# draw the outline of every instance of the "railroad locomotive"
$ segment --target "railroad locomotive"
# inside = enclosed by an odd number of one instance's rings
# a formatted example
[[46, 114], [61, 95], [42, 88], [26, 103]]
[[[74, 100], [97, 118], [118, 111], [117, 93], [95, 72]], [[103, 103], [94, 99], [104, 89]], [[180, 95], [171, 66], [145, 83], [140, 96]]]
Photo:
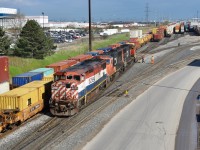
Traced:
[[87, 60], [80, 63], [70, 68], [57, 72], [54, 76], [54, 81], [55, 81], [52, 85], [52, 94], [50, 104], [50, 110], [53, 115], [58, 115], [56, 116], [64, 115], [68, 116], [73, 115], [78, 112], [82, 105], [84, 105], [89, 102], [88, 101], [86, 97], [87, 92], [88, 93], [99, 85], [99, 86], [103, 86], [105, 85], [107, 73], [106, 72], [106, 63], [104, 60], [98, 59], [90, 59], [92, 60]]
[[[99, 90], [101, 90], [105, 88], [109, 82], [113, 81], [117, 73], [123, 72], [127, 67], [133, 60], [131, 57], [131, 45], [127, 44], [116, 44], [110, 46], [107, 48], [103, 48], [99, 49], [95, 54], [93, 51], [92, 55], [96, 55], [92, 59], [86, 60], [71, 67], [60, 71], [54, 74], [54, 82], [52, 85], [52, 94], [50, 102], [50, 110], [53, 115], [60, 116], [70, 116], [80, 111], [79, 110], [83, 107], [90, 103], [93, 97], [98, 94]], [[99, 54], [102, 52], [103, 50], [103, 54]]]

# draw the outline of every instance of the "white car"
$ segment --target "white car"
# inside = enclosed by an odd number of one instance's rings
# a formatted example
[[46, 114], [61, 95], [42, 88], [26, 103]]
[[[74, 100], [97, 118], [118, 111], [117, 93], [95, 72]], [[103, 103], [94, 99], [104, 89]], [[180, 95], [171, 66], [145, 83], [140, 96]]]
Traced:
[[65, 39], [65, 42], [70, 43], [74, 42], [73, 41], [72, 39]]

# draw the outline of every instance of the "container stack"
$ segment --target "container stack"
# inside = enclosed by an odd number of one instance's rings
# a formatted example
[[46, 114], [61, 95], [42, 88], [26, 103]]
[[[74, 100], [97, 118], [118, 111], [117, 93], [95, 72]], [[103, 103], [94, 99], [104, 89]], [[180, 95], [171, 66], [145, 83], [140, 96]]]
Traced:
[[10, 90], [9, 81], [9, 66], [8, 57], [4, 56], [0, 56], [0, 94], [1, 94]]
[[53, 81], [53, 79], [54, 69], [52, 68], [40, 68], [36, 69], [29, 72], [42, 73], [43, 73], [43, 79], [41, 80], [46, 81]]
[[12, 84], [13, 88], [19, 87], [26, 84], [36, 80], [42, 80], [43, 78], [43, 73], [39, 72], [27, 72], [22, 74], [21, 74], [14, 77], [12, 77]]

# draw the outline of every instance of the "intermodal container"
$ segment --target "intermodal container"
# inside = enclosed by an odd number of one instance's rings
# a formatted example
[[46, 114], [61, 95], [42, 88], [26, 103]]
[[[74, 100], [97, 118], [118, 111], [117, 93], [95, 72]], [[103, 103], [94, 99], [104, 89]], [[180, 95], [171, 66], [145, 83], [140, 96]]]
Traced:
[[14, 87], [18, 87], [31, 82], [37, 80], [42, 80], [43, 76], [43, 73], [33, 72], [26, 72], [28, 73], [21, 74], [14, 77], [12, 77], [12, 86]]
[[38, 89], [36, 88], [19, 88], [21, 87], [17, 88], [7, 92], [0, 95], [0, 109], [3, 110], [8, 110], [13, 109], [11, 110], [21, 111], [27, 108], [28, 108], [29, 105], [38, 102], [39, 98]]
[[93, 51], [85, 53], [88, 55], [96, 56], [100, 55], [99, 54], [98, 50], [96, 53], [96, 51]]
[[10, 88], [9, 82], [2, 82], [4, 83], [0, 83], [0, 94], [7, 92], [11, 89]]
[[42, 81], [53, 81], [54, 79], [53, 73], [52, 75], [47, 76], [43, 77]]
[[54, 69], [52, 68], [38, 68], [38, 69], [30, 71], [30, 72], [34, 72], [43, 73], [44, 78], [46, 76], [52, 75], [54, 73]]
[[157, 33], [157, 29], [159, 28], [153, 28], [152, 31], [153, 34], [156, 34]]
[[80, 54], [82, 55], [79, 55], [75, 57], [68, 59], [71, 60], [75, 60], [81, 62], [92, 58], [92, 56], [90, 55], [84, 54]]
[[59, 71], [70, 67], [76, 64], [78, 62], [75, 60], [66, 60], [59, 62], [52, 64], [51, 64], [45, 67], [49, 68], [53, 68], [54, 70], [54, 72], [58, 72]]
[[163, 35], [161, 34], [154, 34], [153, 37], [154, 41], [159, 41], [163, 39]]
[[44, 107], [47, 108], [48, 108], [49, 101], [51, 97], [51, 87], [52, 81], [34, 81], [32, 82], [27, 84], [20, 87], [21, 88], [36, 88], [38, 89], [38, 93], [39, 97], [38, 95], [39, 100], [43, 100], [44, 104]]
[[8, 57], [4, 56], [0, 56], [0, 83], [7, 82], [9, 82], [9, 68]]

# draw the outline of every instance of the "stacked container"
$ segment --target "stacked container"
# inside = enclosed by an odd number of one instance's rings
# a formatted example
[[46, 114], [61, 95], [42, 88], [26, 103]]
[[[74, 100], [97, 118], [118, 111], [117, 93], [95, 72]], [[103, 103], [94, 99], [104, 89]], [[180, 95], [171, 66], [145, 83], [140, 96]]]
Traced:
[[30, 72], [34, 72], [43, 73], [43, 79], [41, 80], [46, 81], [53, 81], [54, 68], [53, 70], [53, 68], [38, 68], [38, 69], [30, 71]]
[[52, 68], [38, 68], [38, 69], [30, 71], [31, 72], [43, 73], [44, 78], [45, 77], [53, 74], [54, 73], [54, 69]]
[[14, 77], [12, 77], [12, 86], [14, 87], [18, 87], [26, 84], [36, 80], [42, 80], [43, 78], [43, 73], [33, 72], [29, 72], [25, 73], [18, 75]]
[[84, 61], [92, 58], [92, 56], [90, 55], [85, 54], [81, 54], [81, 55], [76, 56], [69, 59], [70, 60], [74, 60], [79, 62], [83, 62]]
[[142, 30], [134, 30], [130, 31], [130, 38], [141, 38], [142, 36]]
[[51, 64], [45, 67], [49, 68], [53, 68], [54, 70], [54, 72], [58, 72], [59, 71], [70, 67], [76, 64], [78, 62], [75, 60], [66, 60], [59, 62], [52, 64]]
[[9, 81], [9, 68], [8, 57], [4, 56], [0, 56], [0, 94], [1, 94], [10, 90]]

